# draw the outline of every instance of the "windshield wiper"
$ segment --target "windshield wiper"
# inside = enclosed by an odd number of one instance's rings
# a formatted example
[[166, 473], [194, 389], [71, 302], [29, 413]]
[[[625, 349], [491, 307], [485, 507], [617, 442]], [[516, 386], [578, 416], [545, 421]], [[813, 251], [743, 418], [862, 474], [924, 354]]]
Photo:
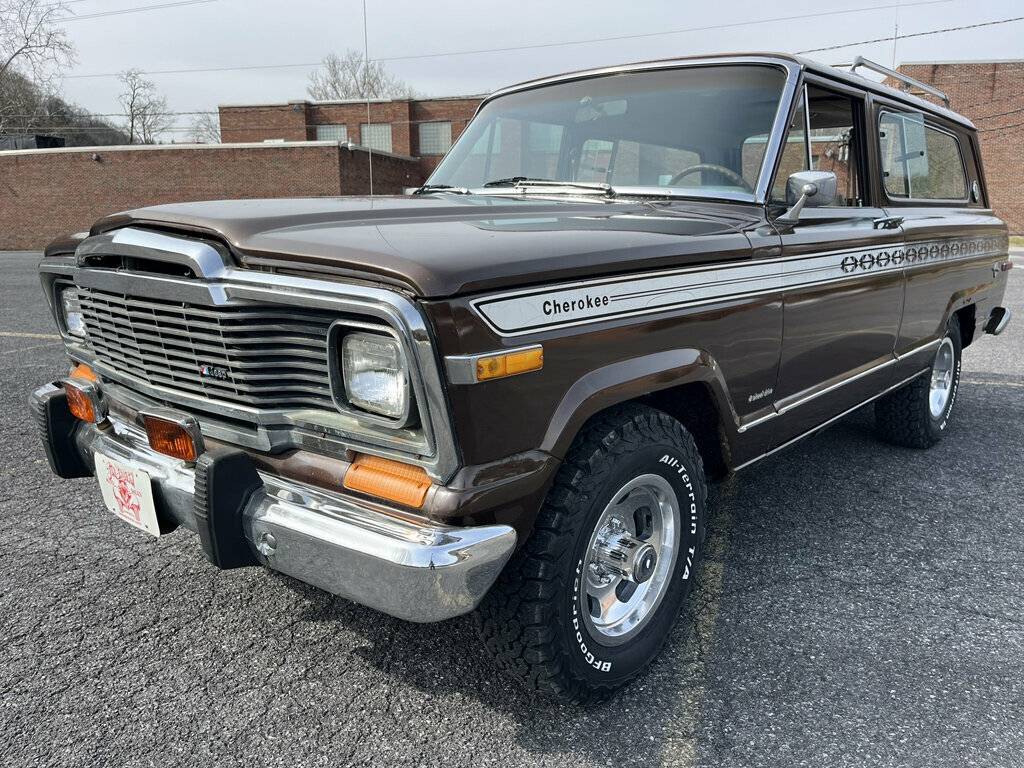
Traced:
[[486, 182], [483, 186], [487, 188], [513, 186], [522, 189], [533, 187], [547, 188], [564, 187], [594, 191], [610, 196], [614, 196], [615, 190], [610, 184], [595, 182], [562, 181], [546, 179], [533, 178], [521, 176], [515, 176]]
[[483, 186], [484, 188], [493, 187], [517, 185], [524, 182], [538, 183], [552, 181], [547, 179], [534, 178], [523, 176], [511, 176], [513, 177], [502, 178], [486, 182]]
[[412, 194], [417, 195], [443, 191], [453, 194], [472, 194], [470, 190], [464, 187], [458, 187], [450, 185], [440, 184], [434, 185], [424, 185], [415, 190]]

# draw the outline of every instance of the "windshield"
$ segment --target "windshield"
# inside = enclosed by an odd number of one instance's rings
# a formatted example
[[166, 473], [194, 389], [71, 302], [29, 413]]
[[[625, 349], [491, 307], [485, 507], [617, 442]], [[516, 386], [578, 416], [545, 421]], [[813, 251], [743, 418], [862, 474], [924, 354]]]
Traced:
[[602, 183], [619, 187], [641, 186], [664, 192], [752, 199], [786, 78], [783, 69], [760, 65], [716, 65], [607, 75], [511, 93], [486, 103], [429, 180], [429, 184], [479, 189], [490, 183], [490, 191], [523, 179]]

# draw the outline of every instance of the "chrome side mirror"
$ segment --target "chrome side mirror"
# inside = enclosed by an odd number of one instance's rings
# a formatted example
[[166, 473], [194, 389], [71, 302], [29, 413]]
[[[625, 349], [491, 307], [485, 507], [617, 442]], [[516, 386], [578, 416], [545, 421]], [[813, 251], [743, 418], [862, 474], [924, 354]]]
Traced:
[[837, 191], [837, 178], [834, 173], [825, 171], [800, 171], [789, 176], [787, 183], [787, 203], [791, 207], [775, 221], [786, 224], [794, 224], [798, 222], [802, 211], [804, 207], [818, 207], [830, 205], [835, 199]]

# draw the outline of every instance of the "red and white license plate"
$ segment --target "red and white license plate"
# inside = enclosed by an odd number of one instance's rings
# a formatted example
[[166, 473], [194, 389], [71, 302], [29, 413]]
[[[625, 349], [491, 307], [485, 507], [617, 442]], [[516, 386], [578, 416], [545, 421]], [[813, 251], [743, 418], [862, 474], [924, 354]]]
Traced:
[[160, 536], [159, 526], [154, 503], [151, 479], [147, 473], [111, 459], [99, 453], [95, 453], [95, 472], [106, 507], [122, 520], [154, 536]]

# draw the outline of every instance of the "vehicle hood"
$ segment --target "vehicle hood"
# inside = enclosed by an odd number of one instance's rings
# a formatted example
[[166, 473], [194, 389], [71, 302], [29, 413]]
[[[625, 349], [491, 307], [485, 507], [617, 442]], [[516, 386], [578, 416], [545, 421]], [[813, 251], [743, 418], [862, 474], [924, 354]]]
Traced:
[[154, 206], [121, 213], [99, 221], [93, 234], [129, 225], [181, 230], [225, 240], [243, 266], [330, 274], [399, 286], [420, 297], [435, 298], [636, 270], [675, 267], [722, 258], [735, 258], [750, 247], [743, 230], [757, 223], [756, 207], [723, 203], [551, 198], [433, 194], [413, 197], [329, 198], [215, 201]]

